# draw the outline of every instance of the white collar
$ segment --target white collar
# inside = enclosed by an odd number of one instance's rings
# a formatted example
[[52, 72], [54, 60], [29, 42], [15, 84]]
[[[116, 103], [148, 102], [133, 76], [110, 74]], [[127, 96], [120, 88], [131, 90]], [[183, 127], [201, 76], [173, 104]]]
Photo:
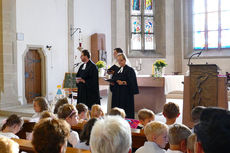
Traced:
[[123, 71], [123, 67], [121, 67], [119, 71], [118, 72], [118, 73], [122, 73]]
[[85, 70], [86, 66], [86, 63], [84, 63], [82, 69], [83, 70]]
[[178, 150], [173, 150], [169, 149], [165, 152], [168, 153], [184, 153]]

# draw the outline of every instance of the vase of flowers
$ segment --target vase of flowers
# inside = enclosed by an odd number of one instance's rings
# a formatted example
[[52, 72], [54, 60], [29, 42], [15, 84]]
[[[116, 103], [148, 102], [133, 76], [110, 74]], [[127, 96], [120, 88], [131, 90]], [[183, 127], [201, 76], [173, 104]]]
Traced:
[[104, 68], [106, 67], [106, 63], [103, 61], [98, 61], [96, 64], [96, 65], [98, 69], [99, 77], [104, 77], [105, 73], [105, 69]]
[[163, 60], [156, 60], [154, 64], [153, 63], [154, 69], [154, 76], [157, 77], [162, 77], [163, 73], [163, 68], [167, 66], [166, 62]]

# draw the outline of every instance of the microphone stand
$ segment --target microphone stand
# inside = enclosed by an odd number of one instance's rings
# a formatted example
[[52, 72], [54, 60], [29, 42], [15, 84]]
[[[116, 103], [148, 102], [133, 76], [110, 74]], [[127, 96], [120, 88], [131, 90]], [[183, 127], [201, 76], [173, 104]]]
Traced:
[[194, 55], [199, 55], [196, 57], [199, 57], [205, 48], [205, 46], [200, 52], [192, 54], [189, 58], [187, 66], [188, 65], [192, 65], [192, 63], [190, 61]]

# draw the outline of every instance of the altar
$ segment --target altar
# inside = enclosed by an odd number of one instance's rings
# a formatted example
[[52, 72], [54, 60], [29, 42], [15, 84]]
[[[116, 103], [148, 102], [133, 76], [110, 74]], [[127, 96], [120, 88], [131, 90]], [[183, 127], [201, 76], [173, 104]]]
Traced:
[[[163, 77], [156, 78], [149, 75], [140, 75], [138, 76], [137, 77], [137, 81], [139, 89], [139, 94], [135, 95], [135, 112], [138, 112], [140, 109], [145, 108], [149, 109], [153, 111], [156, 113], [162, 112], [163, 108], [163, 104], [164, 105], [166, 101], [165, 90], [165, 78]], [[103, 79], [105, 78], [99, 78], [99, 85], [102, 86], [108, 86], [109, 84], [108, 82]], [[100, 89], [104, 89], [105, 90], [100, 90], [100, 94], [103, 95], [106, 93], [105, 88], [101, 88], [100, 86]]]

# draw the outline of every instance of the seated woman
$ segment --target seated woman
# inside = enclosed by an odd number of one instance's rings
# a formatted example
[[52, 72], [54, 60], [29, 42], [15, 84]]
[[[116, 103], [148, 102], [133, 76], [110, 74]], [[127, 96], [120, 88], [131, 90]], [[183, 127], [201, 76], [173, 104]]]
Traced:
[[127, 65], [126, 64], [126, 58], [124, 54], [118, 54], [117, 56], [117, 60], [120, 66], [118, 72], [114, 73], [113, 77], [112, 78], [113, 82], [109, 83], [111, 84], [112, 98], [112, 108], [114, 107], [118, 107], [124, 109], [126, 113], [127, 118], [134, 118], [134, 95], [139, 93], [135, 71], [130, 67]]
[[98, 119], [94, 118], [93, 118], [89, 120], [84, 126], [83, 130], [80, 135], [80, 143], [77, 144], [76, 148], [80, 149], [89, 150], [90, 150], [89, 144], [91, 131], [94, 125]]
[[6, 121], [3, 125], [1, 130], [0, 132], [0, 136], [4, 136], [10, 138], [15, 138], [19, 139], [20, 138], [16, 135], [15, 134], [19, 132], [24, 122], [22, 118], [17, 116], [18, 115], [12, 114], [14, 115], [9, 116]]

